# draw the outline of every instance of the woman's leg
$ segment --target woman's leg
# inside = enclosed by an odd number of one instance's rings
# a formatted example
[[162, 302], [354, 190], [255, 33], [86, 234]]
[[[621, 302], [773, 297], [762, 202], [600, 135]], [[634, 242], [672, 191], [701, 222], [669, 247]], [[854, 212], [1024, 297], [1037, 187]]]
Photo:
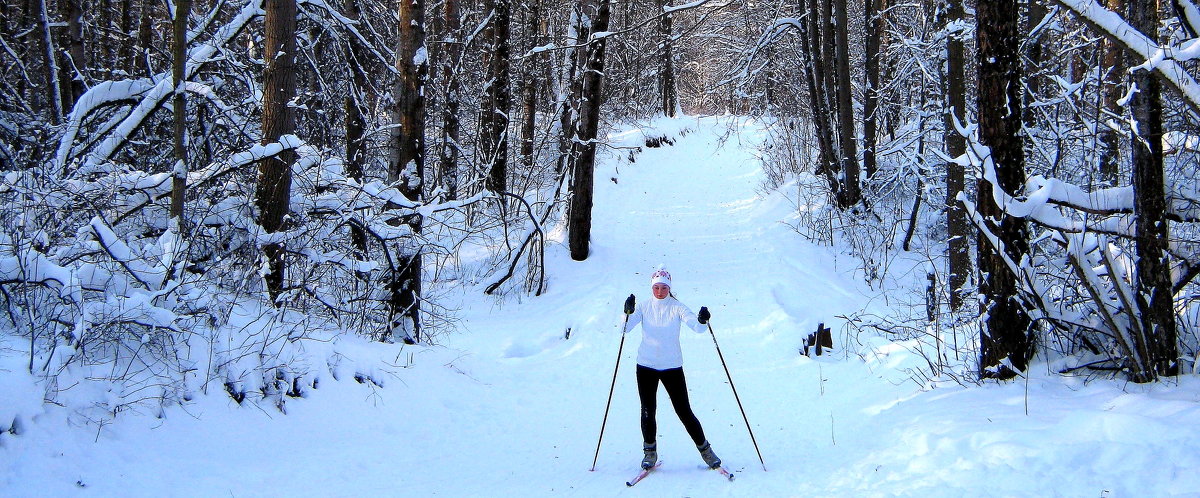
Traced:
[[653, 445], [656, 440], [656, 396], [660, 372], [638, 364], [636, 371], [637, 384], [641, 406], [641, 429], [643, 436], [643, 440], [646, 445]]
[[660, 372], [660, 378], [670, 398], [674, 408], [689, 435], [698, 446], [706, 441], [701, 425], [690, 407], [683, 368], [667, 369]]

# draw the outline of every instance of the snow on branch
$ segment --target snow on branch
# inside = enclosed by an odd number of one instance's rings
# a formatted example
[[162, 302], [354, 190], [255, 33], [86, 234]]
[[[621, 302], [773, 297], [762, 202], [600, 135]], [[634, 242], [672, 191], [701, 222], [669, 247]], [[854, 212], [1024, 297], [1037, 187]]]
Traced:
[[[104, 136], [87, 157], [84, 165], [93, 165], [105, 162], [125, 144], [146, 119], [166, 101], [175, 91], [170, 70], [149, 78], [108, 82], [96, 85], [83, 94], [68, 116], [65, 133], [60, 141], [54, 164], [55, 176], [60, 176], [74, 156], [72, 147], [85, 119], [101, 108], [118, 102], [136, 101], [137, 105], [130, 109], [115, 127]], [[263, 15], [263, 0], [247, 0], [240, 12], [228, 23], [220, 28], [209, 41], [189, 49], [184, 79], [190, 79], [256, 17]]]
[[[381, 53], [377, 44], [370, 42], [357, 27], [362, 22], [350, 19], [341, 14], [337, 9], [324, 0], [300, 0], [298, 5], [310, 5], [323, 10], [334, 21], [336, 26], [343, 28], [374, 56], [382, 64], [382, 68], [393, 74], [399, 74], [399, 70], [392, 63], [395, 57], [393, 52], [385, 46], [383, 49], [388, 53]], [[321, 19], [313, 19], [319, 23]]]
[[[1081, 187], [1058, 179], [1036, 175], [1027, 179], [1020, 199], [1006, 192], [999, 185], [990, 149], [974, 138], [977, 125], [963, 125], [956, 116], [954, 124], [958, 133], [968, 138], [968, 151], [962, 156], [953, 159], [935, 150], [945, 160], [976, 169], [991, 186], [990, 194], [998, 207], [1009, 216], [1026, 218], [1045, 227], [1069, 233], [1099, 232], [1126, 238], [1134, 238], [1134, 194], [1132, 186], [1108, 188], [1089, 192]], [[1200, 223], [1200, 202], [1179, 189], [1168, 193], [1168, 218], [1177, 222]], [[966, 199], [965, 194], [959, 193], [960, 203]], [[1072, 216], [1078, 213], [1093, 216]]]
[[1200, 9], [1190, 0], [1176, 0], [1173, 2], [1182, 21], [1190, 36], [1200, 36]]
[[1186, 70], [1181, 62], [1200, 58], [1200, 39], [1189, 40], [1176, 47], [1163, 47], [1124, 20], [1120, 15], [1105, 8], [1093, 0], [1056, 0], [1062, 5], [1072, 10], [1096, 29], [1111, 36], [1132, 53], [1146, 61], [1142, 64], [1129, 69], [1132, 72], [1137, 70], [1158, 71], [1165, 81], [1178, 90], [1194, 111], [1200, 112], [1200, 85]]
[[771, 25], [764, 29], [758, 40], [739, 64], [740, 69], [736, 70], [732, 75], [717, 83], [719, 87], [738, 79], [747, 80], [752, 76], [751, 68], [760, 51], [768, 46], [791, 29], [801, 30], [801, 18], [781, 18], [775, 20]]

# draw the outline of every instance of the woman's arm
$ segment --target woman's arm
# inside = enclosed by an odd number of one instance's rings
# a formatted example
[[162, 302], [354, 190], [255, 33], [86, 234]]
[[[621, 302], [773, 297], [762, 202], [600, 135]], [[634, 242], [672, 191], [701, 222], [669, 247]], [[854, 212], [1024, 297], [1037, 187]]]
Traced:
[[635, 308], [633, 313], [626, 315], [622, 332], [622, 334], [628, 333], [630, 331], [636, 326], [641, 323], [643, 316], [640, 303]]
[[692, 310], [682, 303], [677, 301], [678, 305], [676, 309], [680, 321], [698, 333], [703, 333], [707, 331], [707, 326], [700, 323], [696, 313], [692, 312]]

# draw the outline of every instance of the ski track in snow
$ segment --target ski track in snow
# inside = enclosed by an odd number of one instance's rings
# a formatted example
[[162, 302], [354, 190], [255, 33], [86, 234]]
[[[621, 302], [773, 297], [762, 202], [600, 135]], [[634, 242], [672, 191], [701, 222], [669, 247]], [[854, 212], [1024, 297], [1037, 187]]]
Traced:
[[[868, 305], [867, 292], [829, 249], [809, 245], [784, 224], [794, 207], [781, 193], [761, 195], [754, 149], [763, 133], [753, 122], [724, 118], [683, 118], [659, 122], [664, 129], [687, 126], [692, 131], [671, 146], [644, 149], [632, 164], [609, 153], [597, 170], [592, 258], [573, 263], [562, 246], [548, 253], [549, 287], [543, 298], [512, 296], [500, 303], [473, 289], [461, 292], [464, 331], [442, 338], [444, 345], [378, 353], [397, 367], [383, 375], [385, 389], [372, 389], [345, 379], [288, 405], [289, 415], [235, 406], [222, 394], [212, 394], [157, 421], [149, 415], [120, 417], [117, 427], [64, 429], [70, 423], [61, 412], [50, 412], [20, 437], [0, 437], [0, 495], [9, 496], [703, 496], [1199, 496], [1196, 418], [1200, 383], [1186, 376], [1175, 386], [1129, 386], [1119, 382], [1081, 383], [1041, 373], [1026, 383], [922, 391], [903, 371], [925, 361], [882, 340], [854, 348], [871, 354], [846, 356], [838, 316]], [[634, 365], [640, 330], [627, 336], [596, 471], [590, 469], [618, 349], [621, 302], [631, 293], [649, 299], [649, 274], [661, 263], [674, 275], [674, 295], [694, 310], [710, 307], [713, 327], [769, 470], [763, 472], [710, 337], [683, 329], [682, 337], [690, 400], [716, 452], [739, 478], [729, 483], [707, 470], [660, 390], [658, 451], [666, 463], [634, 488], [625, 488], [641, 458]], [[836, 354], [818, 358], [800, 357], [798, 347], [819, 321], [834, 327]], [[613, 136], [618, 145], [639, 145], [640, 131]]]

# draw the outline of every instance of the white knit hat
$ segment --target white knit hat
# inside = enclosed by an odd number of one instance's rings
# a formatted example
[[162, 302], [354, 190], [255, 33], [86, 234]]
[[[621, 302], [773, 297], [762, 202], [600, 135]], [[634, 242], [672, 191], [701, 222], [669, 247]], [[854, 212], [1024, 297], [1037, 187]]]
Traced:
[[661, 283], [667, 285], [669, 288], [671, 285], [671, 275], [664, 267], [660, 266], [658, 268], [652, 275], [651, 285]]

